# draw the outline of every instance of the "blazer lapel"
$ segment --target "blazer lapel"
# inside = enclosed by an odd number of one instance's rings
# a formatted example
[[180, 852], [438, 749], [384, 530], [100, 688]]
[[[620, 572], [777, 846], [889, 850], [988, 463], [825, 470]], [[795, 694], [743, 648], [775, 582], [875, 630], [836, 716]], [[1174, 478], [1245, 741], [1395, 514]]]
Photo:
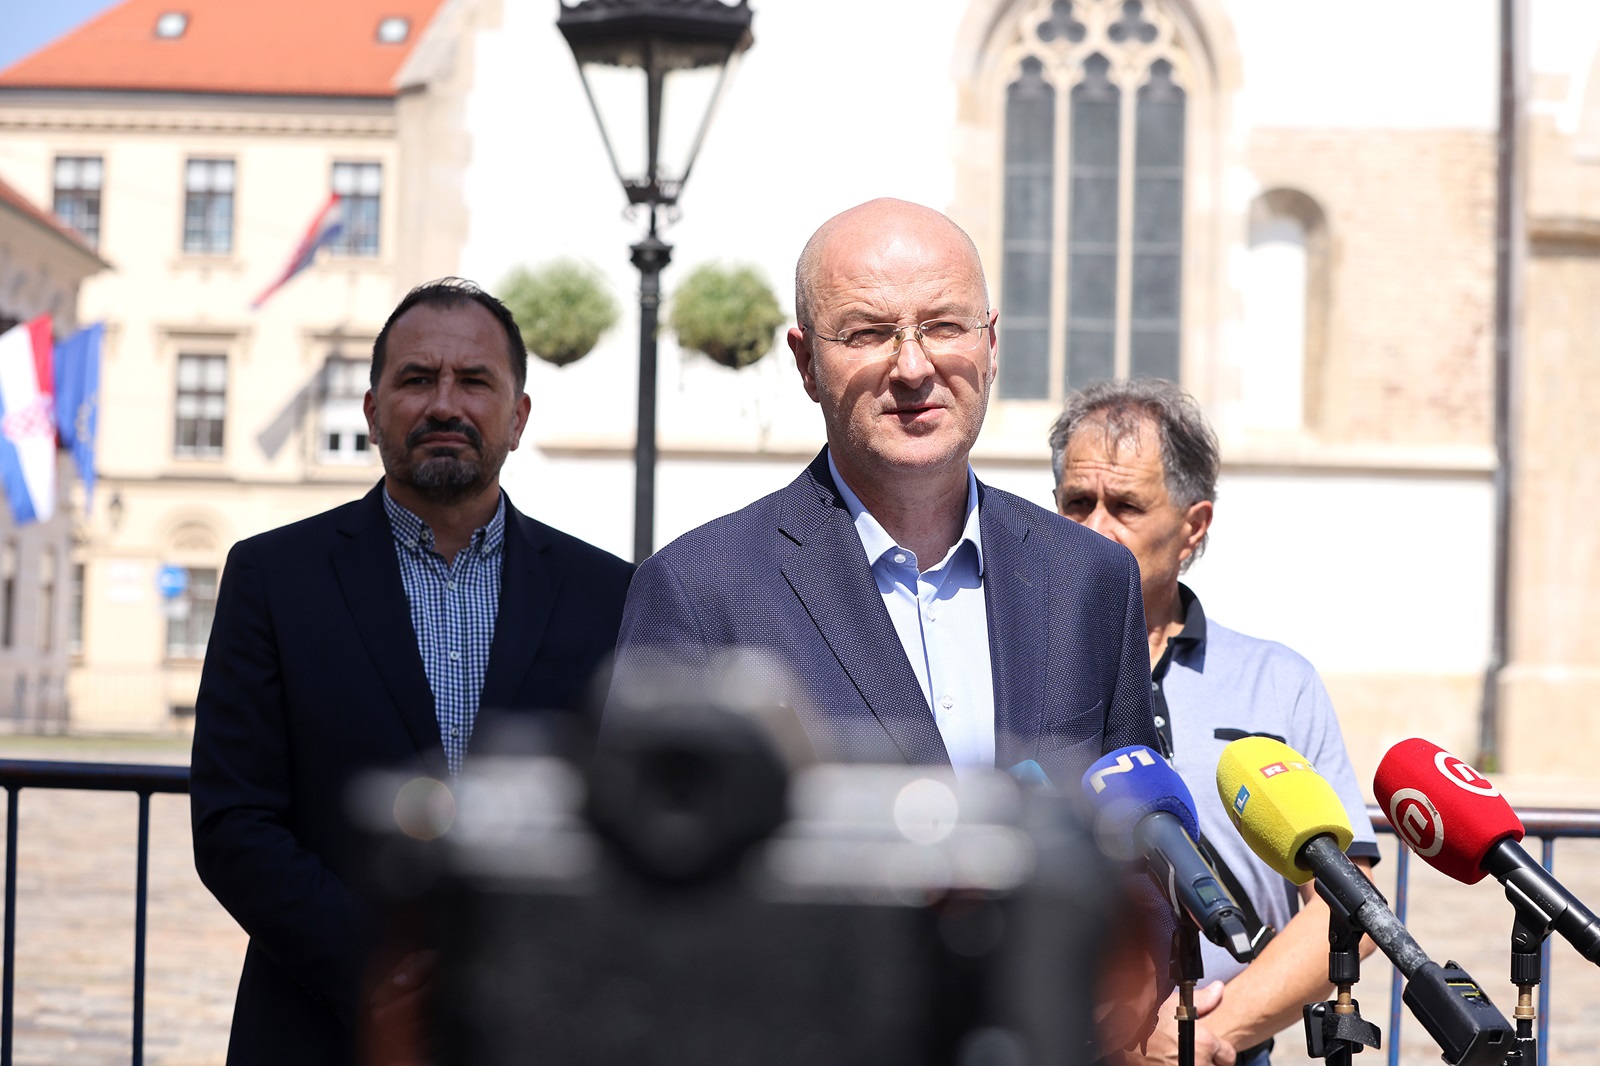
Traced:
[[1048, 569], [1026, 548], [1027, 529], [1004, 501], [980, 485], [980, 517], [984, 554], [984, 589], [995, 703], [996, 765], [1006, 769], [1034, 756], [1041, 730], [1048, 630]]
[[542, 555], [546, 545], [541, 532], [507, 501], [501, 587], [494, 634], [479, 703], [480, 713], [515, 708], [517, 693], [534, 660], [545, 631], [551, 619], [561, 579], [543, 564]]
[[[865, 560], [863, 548], [845, 506], [832, 481], [824, 450], [796, 483], [795, 506], [780, 528], [798, 546], [781, 571], [857, 691], [911, 764], [949, 764], [943, 741]], [[822, 713], [837, 713], [823, 706]]]
[[349, 524], [339, 531], [348, 538], [333, 551], [332, 560], [336, 578], [362, 641], [418, 751], [427, 757], [441, 748], [441, 739], [430, 686], [424, 669], [400, 572], [391, 530], [383, 509], [381, 481], [354, 512]]

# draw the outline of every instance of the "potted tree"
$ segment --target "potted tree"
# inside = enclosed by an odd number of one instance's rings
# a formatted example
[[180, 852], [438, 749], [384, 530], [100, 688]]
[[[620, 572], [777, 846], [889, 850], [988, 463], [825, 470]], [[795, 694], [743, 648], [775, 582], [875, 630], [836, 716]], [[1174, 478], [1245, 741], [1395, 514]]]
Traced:
[[741, 265], [726, 267], [713, 263], [701, 265], [691, 272], [673, 294], [667, 323], [682, 348], [699, 351], [721, 365], [738, 370], [757, 361], [771, 349], [776, 329], [787, 320], [771, 290], [757, 268]]
[[600, 274], [591, 267], [570, 259], [559, 259], [532, 270], [520, 266], [510, 273], [501, 287], [504, 302], [516, 317], [526, 349], [538, 357], [557, 366], [569, 365], [590, 352], [601, 337], [618, 320], [618, 307]]

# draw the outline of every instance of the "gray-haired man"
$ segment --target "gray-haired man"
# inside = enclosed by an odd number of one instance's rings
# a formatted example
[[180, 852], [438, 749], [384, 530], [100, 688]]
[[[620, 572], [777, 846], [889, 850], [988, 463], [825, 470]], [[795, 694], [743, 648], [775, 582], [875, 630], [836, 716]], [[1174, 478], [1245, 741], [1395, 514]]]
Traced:
[[[1220, 876], [1253, 915], [1253, 925], [1277, 931], [1248, 969], [1210, 943], [1202, 943], [1206, 976], [1226, 981], [1196, 997], [1204, 1019], [1197, 1024], [1196, 1063], [1255, 1066], [1268, 1063], [1272, 1035], [1301, 1018], [1302, 1005], [1327, 998], [1327, 907], [1308, 885], [1298, 890], [1249, 852], [1215, 797], [1215, 772], [1222, 750], [1232, 740], [1251, 734], [1274, 736], [1304, 754], [1336, 788], [1357, 831], [1348, 853], [1368, 869], [1379, 853], [1327, 692], [1309, 662], [1281, 644], [1245, 636], [1209, 621], [1192, 591], [1178, 577], [1203, 551], [1212, 519], [1219, 463], [1217, 441], [1192, 398], [1171, 381], [1139, 380], [1098, 383], [1072, 395], [1050, 434], [1059, 513], [1129, 548], [1138, 559], [1152, 670], [1152, 709], [1165, 752], [1196, 798], [1201, 829]], [[1176, 1063], [1176, 1025], [1170, 1003], [1147, 1049], [1145, 1062]]]

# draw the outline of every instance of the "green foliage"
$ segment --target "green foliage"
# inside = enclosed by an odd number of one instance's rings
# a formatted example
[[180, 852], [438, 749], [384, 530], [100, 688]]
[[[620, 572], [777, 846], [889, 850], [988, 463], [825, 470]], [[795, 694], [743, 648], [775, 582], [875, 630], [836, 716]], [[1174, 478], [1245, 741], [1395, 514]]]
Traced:
[[518, 322], [525, 345], [535, 356], [560, 367], [580, 359], [594, 348], [602, 334], [618, 322], [618, 305], [608, 290], [602, 276], [592, 268], [573, 260], [559, 259], [532, 270], [519, 266], [508, 275], [501, 287], [502, 298]]
[[667, 323], [681, 347], [700, 351], [718, 363], [736, 369], [750, 365], [766, 354], [773, 346], [775, 331], [788, 320], [759, 270], [749, 266], [724, 267], [713, 263], [698, 266], [674, 292]]

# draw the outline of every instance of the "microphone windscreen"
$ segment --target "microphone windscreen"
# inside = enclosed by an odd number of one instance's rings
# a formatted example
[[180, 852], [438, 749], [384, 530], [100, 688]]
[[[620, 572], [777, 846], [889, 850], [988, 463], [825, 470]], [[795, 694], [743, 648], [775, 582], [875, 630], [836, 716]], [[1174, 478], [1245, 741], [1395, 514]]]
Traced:
[[1199, 841], [1199, 827], [1192, 795], [1182, 779], [1161, 756], [1147, 746], [1133, 745], [1110, 752], [1092, 765], [1085, 773], [1082, 780], [1084, 790], [1100, 813], [1101, 826], [1113, 832], [1130, 831], [1146, 815], [1155, 811], [1166, 811], [1178, 818], [1192, 841]]
[[1341, 850], [1348, 848], [1354, 833], [1343, 806], [1332, 786], [1314, 769], [1309, 760], [1281, 742], [1266, 737], [1252, 736], [1233, 741], [1224, 749], [1217, 770], [1218, 795], [1248, 847], [1270, 867], [1297, 885], [1311, 880], [1314, 871], [1299, 864], [1299, 856], [1306, 843], [1319, 835], [1332, 835]]
[[1413, 852], [1447, 876], [1472, 885], [1483, 878], [1482, 863], [1487, 851], [1502, 838], [1522, 839], [1525, 830], [1518, 816], [1493, 783], [1467, 764], [1426, 739], [1411, 738], [1393, 746], [1381, 760], [1374, 779], [1374, 794], [1398, 835]]

